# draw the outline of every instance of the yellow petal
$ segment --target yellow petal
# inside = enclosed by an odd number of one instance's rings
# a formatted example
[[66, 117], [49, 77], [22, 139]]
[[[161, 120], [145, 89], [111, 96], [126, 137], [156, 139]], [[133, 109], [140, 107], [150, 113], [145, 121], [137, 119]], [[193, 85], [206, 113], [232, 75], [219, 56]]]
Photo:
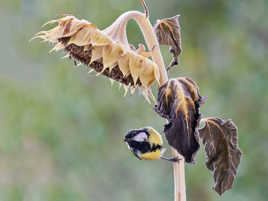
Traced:
[[112, 69], [118, 65], [117, 62], [113, 64], [114, 65], [109, 66], [109, 71], [111, 74]]
[[112, 43], [111, 39], [102, 32], [100, 30], [96, 30], [92, 36], [92, 44], [95, 46], [104, 46], [108, 45]]
[[40, 38], [48, 41], [54, 43], [58, 42], [58, 39], [65, 37], [69, 37], [72, 36], [84, 27], [86, 28], [86, 27], [90, 29], [96, 29], [96, 26], [87, 21], [83, 20], [79, 20], [72, 16], [66, 16], [66, 17], [56, 20], [52, 20], [43, 25], [54, 23], [59, 23], [57, 24], [59, 25], [54, 28], [47, 31], [42, 31], [35, 35], [33, 39], [36, 38]]
[[147, 52], [144, 45], [143, 44], [139, 44], [139, 49], [138, 47], [137, 52], [140, 56], [141, 54], [142, 56], [147, 58], [152, 56], [152, 52], [150, 51], [151, 52]]
[[59, 23], [59, 24], [62, 23], [69, 21], [75, 18], [74, 16], [66, 16], [64, 17], [59, 19], [53, 20], [51, 20], [42, 25], [41, 27], [44, 27], [50, 24]]
[[31, 40], [38, 38], [42, 39], [46, 41], [53, 42], [51, 43], [56, 43], [58, 42], [58, 38], [62, 37], [63, 33], [63, 30], [58, 26], [50, 30], [46, 31], [42, 31], [36, 34]]
[[103, 54], [103, 47], [99, 46], [95, 46], [97, 47], [93, 47], [92, 51], [92, 55], [90, 63], [91, 63], [101, 58], [102, 58]]
[[129, 61], [130, 59], [129, 64], [130, 72], [134, 82], [134, 84], [135, 86], [137, 81], [139, 77], [139, 76], [142, 66], [144, 58], [144, 57], [138, 55], [134, 53], [130, 53], [129, 56]]
[[149, 52], [144, 52], [138, 53], [141, 55], [147, 58], [152, 56], [152, 52], [151, 51]]
[[46, 34], [48, 31], [41, 31], [39, 32], [34, 35], [35, 37]]
[[95, 27], [95, 26], [88, 22], [84, 20], [79, 20], [75, 18], [73, 19], [72, 19], [61, 24], [59, 26], [62, 31], [62, 36], [60, 37], [67, 37], [72, 36], [79, 31], [84, 27], [86, 27], [84, 28], [88, 27], [92, 28]]
[[154, 70], [154, 75], [155, 79], [160, 87], [160, 73], [159, 69], [154, 62], [154, 67], [155, 65]]
[[60, 50], [64, 49], [65, 46], [61, 43], [57, 43], [49, 52], [49, 54], [50, 54], [55, 51], [55, 52]]
[[118, 65], [120, 70], [123, 74], [125, 77], [129, 75], [130, 74], [129, 63], [129, 59], [128, 55], [123, 55], [125, 56], [121, 56], [118, 61]]
[[[74, 16], [68, 15], [70, 16], [65, 16], [59, 19], [55, 20], [57, 23], [64, 23], [71, 20], [76, 19]], [[53, 20], [50, 22], [54, 23]]]
[[51, 20], [47, 22], [41, 26], [42, 28], [50, 24], [53, 24], [58, 22], [58, 20]]
[[103, 64], [105, 68], [109, 67], [113, 67], [116, 62], [117, 64], [117, 62], [119, 58], [124, 52], [120, 45], [116, 44], [118, 43], [113, 43], [110, 45], [108, 45], [103, 48]]
[[91, 37], [92, 33], [96, 30], [94, 29], [92, 29], [88, 27], [85, 27], [83, 28], [70, 38], [70, 41], [69, 39], [68, 45], [70, 44], [74, 44], [78, 46], [82, 46], [89, 45], [91, 42]]
[[139, 77], [141, 82], [143, 86], [147, 88], [151, 88], [154, 81], [159, 81], [159, 76], [158, 78], [159, 72], [159, 71], [155, 63], [148, 59], [144, 59], [142, 65], [142, 66], [139, 72]]

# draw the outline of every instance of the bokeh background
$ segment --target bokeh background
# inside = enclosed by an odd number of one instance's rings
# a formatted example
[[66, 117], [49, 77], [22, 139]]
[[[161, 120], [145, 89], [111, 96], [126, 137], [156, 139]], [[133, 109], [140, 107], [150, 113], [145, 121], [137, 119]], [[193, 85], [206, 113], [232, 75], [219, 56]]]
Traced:
[[[85, 67], [74, 68], [71, 61], [59, 59], [64, 53], [56, 53], [49, 56], [47, 52], [52, 47], [47, 44], [40, 44], [38, 40], [28, 43], [29, 39], [38, 31], [43, 23], [63, 13], [70, 13], [78, 17], [87, 19], [101, 28], [108, 26], [124, 11], [136, 9], [143, 10], [138, 0], [0, 0], [0, 176], [0, 201], [146, 201], [151, 200], [160, 201], [173, 199], [173, 186], [172, 165], [163, 161], [140, 161], [133, 157], [123, 142], [123, 136], [130, 129], [151, 125], [161, 132], [165, 121], [155, 114], [151, 105], [147, 104], [139, 93], [123, 98], [123, 89], [118, 90], [118, 85], [110, 86], [110, 81], [101, 76], [88, 75]], [[196, 159], [196, 165], [186, 165], [187, 191], [188, 201], [212, 201], [216, 200], [231, 201], [266, 201], [268, 196], [268, 125], [268, 72], [267, 68], [268, 58], [268, 0], [235, 0], [231, 1], [221, 0], [147, 0], [153, 25], [157, 19], [181, 14], [180, 22], [182, 27], [183, 53], [180, 58], [180, 66], [170, 70], [170, 77], [187, 76], [192, 77], [199, 85], [201, 94], [209, 97], [202, 109], [203, 116], [215, 116], [227, 119], [232, 118], [239, 128], [239, 144], [244, 154], [233, 189], [219, 197], [211, 188], [213, 184], [212, 176], [205, 166], [205, 155], [202, 147]], [[128, 27], [128, 36], [131, 43], [136, 45], [144, 40], [137, 25], [131, 21]], [[163, 53], [167, 65], [171, 58], [167, 47], [162, 47]]]

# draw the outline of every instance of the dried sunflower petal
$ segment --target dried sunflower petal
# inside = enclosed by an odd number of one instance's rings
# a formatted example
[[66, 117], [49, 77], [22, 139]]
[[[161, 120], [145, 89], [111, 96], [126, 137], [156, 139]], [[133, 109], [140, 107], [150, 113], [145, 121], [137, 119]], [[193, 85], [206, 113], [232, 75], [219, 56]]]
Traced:
[[108, 45], [112, 43], [112, 40], [102, 32], [100, 30], [96, 30], [94, 34], [92, 36], [92, 45], [95, 46], [103, 46]]
[[[104, 69], [110, 67], [114, 67], [114, 66], [118, 61], [120, 57], [120, 56], [124, 54], [124, 50], [123, 49], [119, 44], [115, 43], [111, 44], [113, 45], [108, 45], [103, 48], [103, 63]], [[111, 68], [110, 69], [111, 71]]]
[[98, 59], [102, 58], [103, 54], [103, 47], [101, 46], [95, 46], [94, 48], [93, 46], [92, 52], [91, 63], [98, 60]]
[[68, 45], [73, 44], [75, 44], [79, 46], [86, 46], [91, 44], [91, 38], [94, 33], [95, 29], [94, 31], [95, 27], [93, 26], [88, 25], [86, 26], [85, 26], [78, 32], [71, 37], [68, 43]]
[[128, 76], [130, 73], [129, 63], [129, 59], [128, 55], [124, 55], [120, 57], [118, 61], [118, 64], [119, 68], [123, 74], [124, 76]]

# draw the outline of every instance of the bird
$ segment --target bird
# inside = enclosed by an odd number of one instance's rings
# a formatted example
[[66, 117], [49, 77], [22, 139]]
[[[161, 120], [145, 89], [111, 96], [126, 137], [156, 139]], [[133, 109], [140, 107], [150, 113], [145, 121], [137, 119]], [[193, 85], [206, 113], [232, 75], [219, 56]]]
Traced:
[[177, 162], [181, 159], [175, 157], [173, 158], [167, 158], [163, 156], [164, 152], [165, 152], [165, 148], [163, 148], [163, 142], [162, 137], [156, 130], [151, 127], [146, 127], [144, 128], [129, 130], [125, 136], [124, 140], [128, 147], [131, 151], [138, 159], [143, 160], [156, 160], [161, 159], [166, 160], [172, 162]]

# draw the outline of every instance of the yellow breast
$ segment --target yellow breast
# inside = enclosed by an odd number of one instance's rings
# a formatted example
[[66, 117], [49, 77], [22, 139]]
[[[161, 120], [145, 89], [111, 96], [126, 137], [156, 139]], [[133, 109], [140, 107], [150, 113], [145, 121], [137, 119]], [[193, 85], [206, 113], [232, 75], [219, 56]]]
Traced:
[[161, 152], [159, 148], [158, 150], [157, 150], [153, 152], [148, 152], [140, 155], [140, 158], [144, 160], [156, 160], [160, 158], [161, 154]]

